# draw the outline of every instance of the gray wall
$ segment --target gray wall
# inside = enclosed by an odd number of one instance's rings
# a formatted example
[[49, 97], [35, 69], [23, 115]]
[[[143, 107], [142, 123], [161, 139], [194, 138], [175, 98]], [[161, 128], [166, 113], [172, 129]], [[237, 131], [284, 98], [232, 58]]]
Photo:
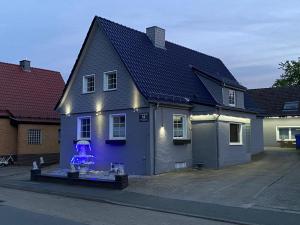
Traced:
[[263, 119], [260, 117], [258, 117], [254, 114], [247, 113], [243, 112], [237, 112], [226, 110], [222, 110], [222, 114], [231, 116], [242, 117], [251, 119], [251, 124], [246, 125], [247, 130], [245, 131], [248, 135], [247, 140], [248, 147], [248, 152], [252, 154], [256, 154], [263, 151], [264, 150], [264, 146], [263, 142], [264, 138], [263, 129]]
[[[155, 124], [156, 135], [155, 140], [156, 140], [155, 151], [155, 169], [156, 173], [161, 173], [171, 171], [175, 169], [175, 162], [186, 162], [189, 168], [192, 164], [192, 144], [174, 145], [173, 140], [173, 114], [185, 114], [189, 120], [189, 110], [160, 107], [155, 112], [156, 121]], [[189, 126], [187, 139], [191, 139], [190, 123]], [[163, 128], [161, 127], [163, 123]]]
[[[96, 116], [95, 114], [81, 114], [68, 116], [62, 116], [61, 121], [61, 134], [63, 138], [61, 140], [61, 159], [60, 164], [62, 168], [68, 168], [70, 160], [76, 152], [73, 140], [77, 140], [77, 118], [80, 116], [91, 115], [91, 133], [92, 135], [91, 140], [92, 154], [94, 154], [96, 158], [95, 160], [96, 164], [93, 168], [99, 170], [109, 170], [111, 162], [115, 162], [124, 163], [126, 172], [130, 174], [150, 174], [150, 172], [147, 163], [149, 160], [149, 145], [150, 147], [149, 138], [150, 133], [149, 126], [149, 122], [139, 122], [139, 112], [150, 112], [146, 107], [145, 109], [141, 109], [137, 112], [133, 112], [133, 110], [119, 110], [104, 112], [100, 115]], [[126, 144], [121, 146], [106, 144], [104, 140], [109, 140], [109, 115], [114, 113], [126, 113]]]
[[230, 165], [239, 164], [243, 163], [248, 162], [251, 160], [251, 155], [248, 151], [248, 147], [247, 143], [248, 143], [246, 130], [246, 126], [244, 125], [242, 126], [243, 130], [243, 144], [241, 145], [229, 145], [229, 122], [218, 122], [219, 129], [219, 166], [222, 167]]
[[197, 122], [197, 121], [192, 123], [192, 136], [193, 144], [192, 148], [193, 152], [193, 161], [194, 163], [198, 163], [203, 162], [205, 167], [213, 168], [217, 168], [218, 166], [217, 141], [218, 141], [217, 136], [217, 128], [216, 123], [215, 121], [203, 122]]
[[[137, 89], [128, 72], [111, 44], [101, 30], [101, 28], [97, 29], [94, 29], [88, 41], [87, 50], [80, 62], [77, 72], [73, 76], [73, 80], [69, 88], [65, 99], [60, 109], [61, 113], [65, 113], [67, 107], [69, 107], [72, 113], [91, 112], [96, 111], [97, 106], [104, 110], [122, 109], [147, 106], [147, 103]], [[117, 69], [117, 90], [103, 92], [103, 74], [108, 71], [112, 71]], [[82, 85], [83, 75], [95, 74], [95, 93], [82, 94]]]
[[[95, 169], [109, 169], [111, 162], [120, 162], [125, 164], [126, 171], [131, 174], [150, 174], [149, 157], [149, 134], [150, 122], [139, 122], [138, 116], [140, 112], [149, 112], [148, 104], [140, 94], [122, 62], [110, 43], [104, 35], [101, 30], [94, 27], [87, 44], [87, 49], [82, 57], [71, 82], [65, 98], [60, 107], [60, 111], [63, 115], [70, 107], [70, 116], [61, 115], [61, 166], [65, 168], [69, 167], [69, 163], [76, 150], [72, 140], [77, 139], [77, 117], [85, 115], [91, 115], [92, 119], [92, 135], [91, 142], [94, 153], [96, 157], [96, 164]], [[116, 146], [105, 144], [105, 140], [109, 139], [109, 113], [126, 113], [127, 117], [127, 140], [126, 145], [120, 146]], [[117, 90], [104, 92], [103, 89], [103, 72], [117, 70]], [[82, 85], [83, 75], [95, 74], [95, 93], [82, 94]], [[102, 115], [96, 116], [95, 111], [101, 109]], [[138, 112], [132, 112], [134, 107], [140, 108]]]
[[300, 128], [300, 118], [265, 118], [263, 121], [264, 142], [264, 145], [267, 147], [278, 147], [280, 146], [279, 142], [276, 141], [276, 126], [299, 126]]
[[264, 149], [264, 142], [263, 123], [263, 118], [257, 118], [251, 120], [251, 138], [250, 147], [250, 151], [252, 154], [256, 154], [262, 152]]
[[[236, 92], [236, 107], [239, 108], [244, 108], [244, 92], [240, 91], [236, 91], [238, 90], [234, 91]], [[229, 90], [231, 89], [223, 87], [223, 104], [227, 106], [229, 106]]]
[[[220, 114], [229, 116], [249, 118], [252, 123], [243, 124], [243, 145], [229, 145], [229, 122], [221, 121], [200, 121], [202, 122], [193, 121], [193, 158], [195, 162], [204, 162], [205, 166], [214, 168], [218, 167], [218, 160], [220, 167], [248, 162], [251, 160], [251, 155], [256, 154], [263, 151], [263, 142], [262, 119], [255, 116], [257, 115], [241, 112], [236, 112], [228, 110], [223, 110]], [[219, 151], [217, 155], [217, 147]], [[218, 135], [216, 132], [218, 129]]]

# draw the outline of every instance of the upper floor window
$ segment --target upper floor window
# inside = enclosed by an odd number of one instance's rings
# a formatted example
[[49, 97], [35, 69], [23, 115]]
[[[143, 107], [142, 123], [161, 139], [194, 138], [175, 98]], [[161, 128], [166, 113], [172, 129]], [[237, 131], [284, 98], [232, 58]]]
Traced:
[[229, 100], [228, 98], [229, 106], [236, 106], [236, 94], [235, 90], [229, 90], [229, 96], [228, 94]]
[[105, 72], [104, 75], [104, 82], [103, 80], [104, 85], [104, 87], [103, 85], [104, 91], [116, 90], [117, 88], [117, 71], [108, 71], [110, 72]]
[[83, 84], [82, 93], [90, 93], [95, 91], [95, 75], [86, 75], [84, 76], [83, 77]]
[[89, 140], [91, 137], [91, 117], [87, 116], [89, 117], [82, 117], [78, 118], [77, 125], [77, 139], [79, 140], [86, 139], [84, 140]]
[[41, 144], [41, 130], [39, 129], [28, 129], [27, 135], [28, 135], [27, 143], [33, 145], [37, 144]]
[[231, 123], [229, 124], [230, 128], [230, 145], [241, 145], [242, 143], [242, 124], [235, 123]]
[[173, 116], [173, 138], [176, 139], [180, 139], [187, 138], [187, 119], [186, 115], [176, 114], [174, 115]]
[[126, 115], [124, 114], [113, 114], [111, 115], [110, 116], [110, 125], [109, 129], [110, 133], [110, 139], [115, 139], [122, 140], [126, 139]]

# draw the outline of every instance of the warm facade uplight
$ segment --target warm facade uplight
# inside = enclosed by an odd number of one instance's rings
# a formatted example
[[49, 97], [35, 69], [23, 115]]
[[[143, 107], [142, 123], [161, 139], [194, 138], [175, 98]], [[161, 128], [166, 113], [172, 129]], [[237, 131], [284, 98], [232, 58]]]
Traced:
[[99, 101], [96, 105], [96, 116], [98, 116], [102, 114], [102, 105]]
[[159, 133], [161, 138], [164, 138], [166, 133], [165, 127], [162, 125], [160, 128]]
[[139, 93], [137, 89], [137, 88], [134, 87], [133, 90], [133, 100], [132, 105], [134, 112], [137, 112], [139, 107], [140, 98]]
[[70, 104], [67, 104], [66, 107], [65, 112], [66, 116], [70, 116], [71, 112], [71, 108]]

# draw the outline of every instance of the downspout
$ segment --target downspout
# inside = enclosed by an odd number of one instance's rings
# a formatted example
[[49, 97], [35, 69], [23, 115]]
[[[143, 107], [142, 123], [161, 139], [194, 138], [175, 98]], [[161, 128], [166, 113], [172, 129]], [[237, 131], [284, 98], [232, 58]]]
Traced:
[[221, 168], [220, 167], [219, 158], [219, 124], [218, 120], [219, 122], [220, 112], [220, 108], [218, 108], [218, 115], [216, 119], [216, 142], [217, 148], [216, 152], [217, 158], [217, 169]]
[[156, 173], [156, 110], [158, 109], [159, 105], [159, 103], [157, 103], [153, 110], [153, 175], [157, 174]]

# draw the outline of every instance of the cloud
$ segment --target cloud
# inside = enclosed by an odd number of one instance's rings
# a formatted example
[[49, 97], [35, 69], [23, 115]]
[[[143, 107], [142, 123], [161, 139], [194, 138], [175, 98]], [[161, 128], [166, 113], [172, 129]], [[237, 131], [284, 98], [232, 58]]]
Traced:
[[291, 59], [297, 59], [300, 51], [300, 34], [298, 22], [300, 18], [300, 2], [296, 0], [245, 0], [241, 1], [231, 0], [222, 1], [218, 0], [203, 1], [193, 0], [170, 0], [162, 1], [156, 0], [145, 3], [137, 0], [129, 1], [99, 1], [95, 0], [83, 1], [44, 1], [38, 4], [36, 0], [28, 0], [15, 7], [15, 3], [9, 2], [3, 3], [0, 12], [0, 31], [2, 44], [0, 48], [3, 61], [17, 62], [24, 56], [31, 58], [33, 65], [58, 70], [67, 78], [79, 51], [93, 16], [98, 15], [139, 30], [144, 31], [147, 26], [156, 25], [166, 28], [167, 39], [171, 41], [222, 59], [238, 80], [248, 87], [259, 87], [270, 86], [280, 73], [277, 68], [279, 62]]

